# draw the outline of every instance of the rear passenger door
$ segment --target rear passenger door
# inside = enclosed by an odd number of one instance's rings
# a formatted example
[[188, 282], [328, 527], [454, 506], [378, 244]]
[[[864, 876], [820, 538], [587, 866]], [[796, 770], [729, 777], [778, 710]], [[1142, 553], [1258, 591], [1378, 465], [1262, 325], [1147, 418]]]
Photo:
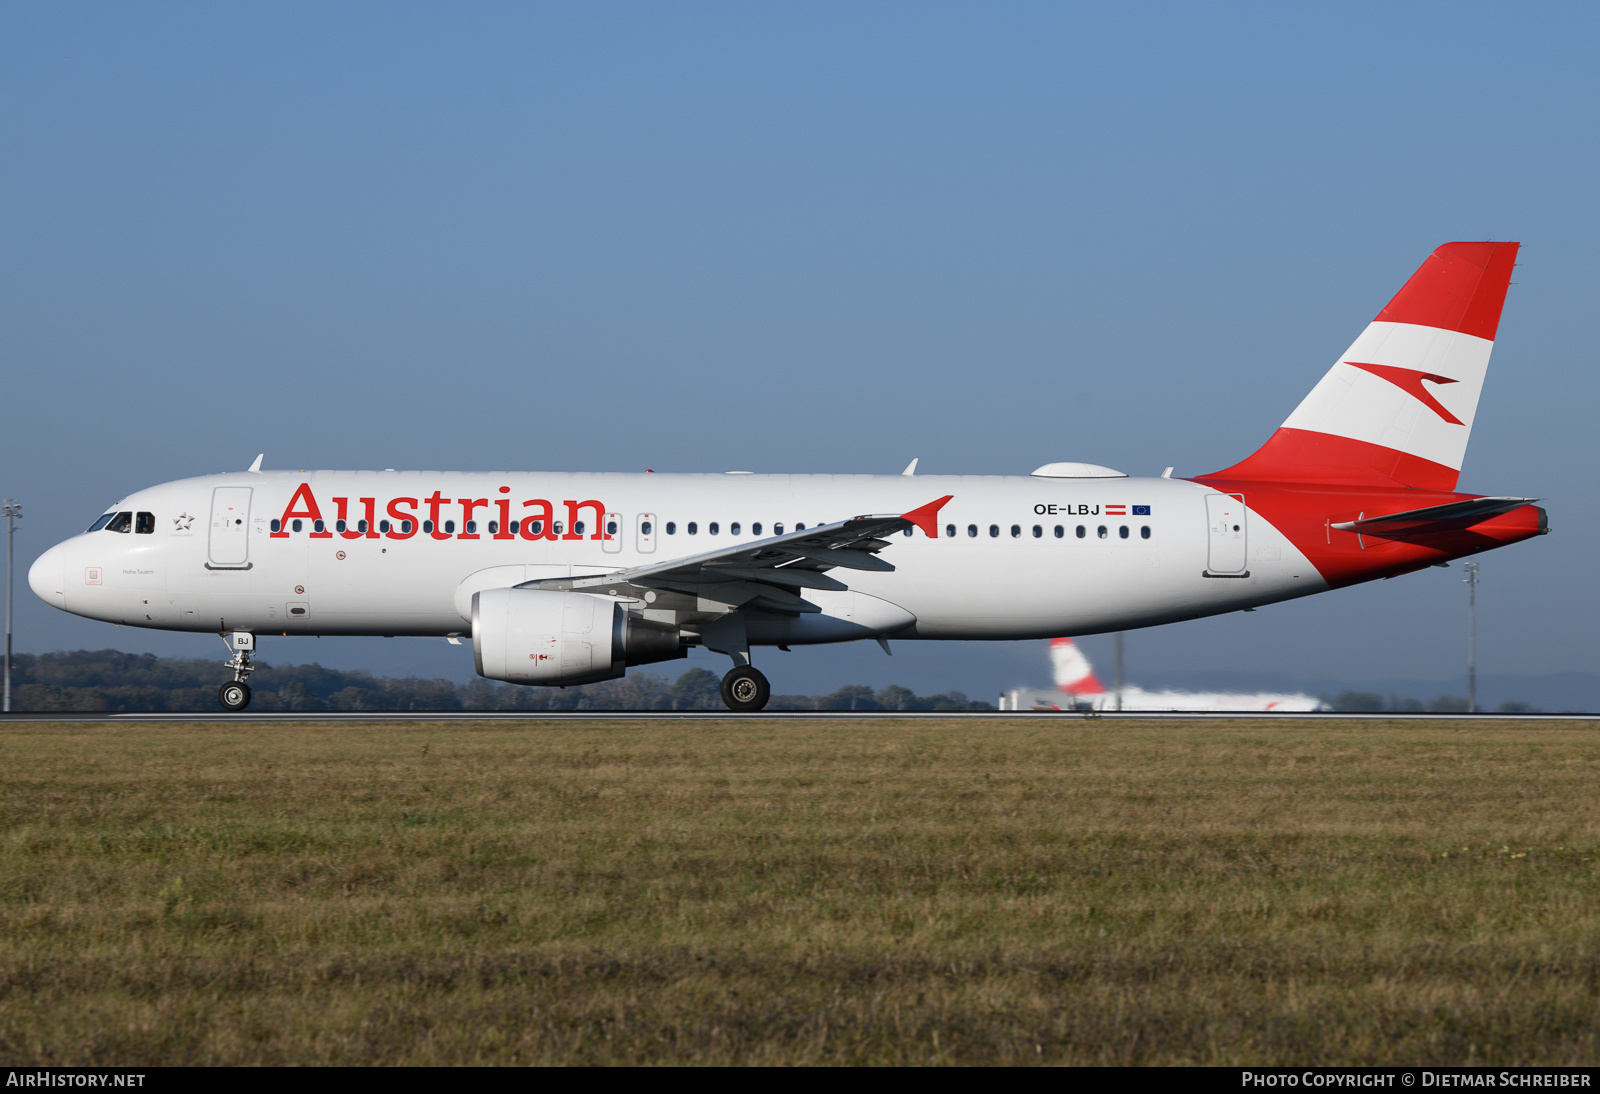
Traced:
[[1246, 577], [1247, 545], [1246, 511], [1242, 498], [1220, 494], [1206, 495], [1208, 526], [1208, 556], [1207, 575]]

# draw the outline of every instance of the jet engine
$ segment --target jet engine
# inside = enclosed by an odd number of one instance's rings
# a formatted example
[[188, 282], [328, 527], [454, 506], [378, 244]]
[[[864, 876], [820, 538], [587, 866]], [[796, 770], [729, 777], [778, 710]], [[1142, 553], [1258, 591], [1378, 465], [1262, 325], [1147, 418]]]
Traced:
[[622, 602], [590, 594], [540, 589], [504, 588], [480, 591], [472, 596], [472, 636], [476, 671], [486, 678], [530, 685], [575, 685], [622, 677], [626, 667], [685, 657], [678, 628], [630, 616]]

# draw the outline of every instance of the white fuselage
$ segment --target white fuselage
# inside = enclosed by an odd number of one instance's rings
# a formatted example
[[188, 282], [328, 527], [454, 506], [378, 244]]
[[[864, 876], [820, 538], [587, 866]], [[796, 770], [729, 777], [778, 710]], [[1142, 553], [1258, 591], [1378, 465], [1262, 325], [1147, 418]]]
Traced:
[[[686, 556], [862, 514], [899, 513], [950, 494], [938, 518], [939, 536], [899, 535], [880, 554], [894, 572], [834, 570], [851, 593], [806, 592], [825, 617], [802, 627], [754, 627], [752, 643], [831, 641], [874, 634], [920, 639], [1028, 639], [1129, 629], [1215, 614], [1322, 591], [1328, 585], [1300, 551], [1263, 518], [1204, 485], [1178, 479], [830, 475], [470, 473], [466, 472], [245, 472], [176, 481], [134, 493], [111, 509], [154, 515], [153, 532], [94, 531], [71, 538], [39, 557], [29, 581], [43, 599], [74, 614], [125, 625], [174, 630], [305, 635], [460, 635], [470, 627], [472, 592], [543, 578], [605, 573]], [[831, 629], [816, 623], [855, 615], [858, 626]], [[321, 515], [322, 533], [303, 515], [309, 497]], [[345, 529], [337, 530], [337, 500], [344, 499]], [[879, 601], [900, 610], [864, 610]]]

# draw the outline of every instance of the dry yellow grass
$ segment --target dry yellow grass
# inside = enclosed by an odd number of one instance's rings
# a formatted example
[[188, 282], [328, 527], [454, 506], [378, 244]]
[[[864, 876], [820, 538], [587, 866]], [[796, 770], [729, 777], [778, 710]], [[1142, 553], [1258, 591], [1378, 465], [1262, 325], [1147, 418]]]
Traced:
[[323, 1063], [1591, 1063], [1598, 1057], [1600, 737], [1580, 725], [1305, 723], [910, 722], [860, 722], [8, 725], [0, 731], [0, 1056], [14, 1064]]

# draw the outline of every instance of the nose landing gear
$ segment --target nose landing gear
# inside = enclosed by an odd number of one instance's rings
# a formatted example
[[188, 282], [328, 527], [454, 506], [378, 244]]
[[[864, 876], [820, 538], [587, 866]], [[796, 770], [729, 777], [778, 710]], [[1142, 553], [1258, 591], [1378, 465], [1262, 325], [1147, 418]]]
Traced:
[[[247, 707], [251, 698], [251, 690], [246, 682], [253, 669], [251, 658], [254, 648], [254, 635], [247, 632], [234, 632], [231, 636], [231, 658], [223, 663], [233, 669], [234, 680], [219, 687], [218, 699], [221, 706], [230, 713], [241, 711]], [[229, 639], [223, 638], [226, 645]]]
[[733, 669], [723, 677], [721, 684], [721, 696], [726, 706], [734, 712], [754, 712], [763, 710], [770, 698], [770, 685], [767, 679], [760, 671], [749, 665], [742, 665]]

